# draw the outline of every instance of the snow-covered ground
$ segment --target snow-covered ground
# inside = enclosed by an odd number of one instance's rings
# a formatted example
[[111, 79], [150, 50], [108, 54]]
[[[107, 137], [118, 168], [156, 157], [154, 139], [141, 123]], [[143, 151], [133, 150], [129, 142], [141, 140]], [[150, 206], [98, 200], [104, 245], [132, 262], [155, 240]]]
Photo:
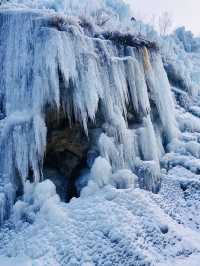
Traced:
[[200, 254], [200, 219], [199, 215], [200, 197], [200, 178], [181, 167], [174, 167], [167, 175], [163, 174], [162, 187], [159, 194], [154, 194], [137, 188], [133, 189], [122, 190], [107, 186], [95, 192], [94, 188], [91, 189], [91, 195], [82, 195], [79, 199], [73, 198], [69, 204], [60, 202], [55, 192], [54, 185], [48, 181], [37, 185], [34, 190], [30, 185], [24, 197], [24, 202], [18, 202], [11, 220], [2, 228], [0, 236], [0, 256], [2, 265], [31, 265], [42, 266], [49, 265], [53, 266], [62, 265], [160, 265], [198, 265]]

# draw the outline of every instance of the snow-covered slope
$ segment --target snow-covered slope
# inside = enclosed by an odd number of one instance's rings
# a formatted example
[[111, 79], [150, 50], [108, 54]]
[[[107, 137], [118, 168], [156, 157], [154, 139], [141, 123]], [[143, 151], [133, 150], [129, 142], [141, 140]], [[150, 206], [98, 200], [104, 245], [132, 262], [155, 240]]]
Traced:
[[156, 195], [141, 189], [117, 190], [112, 187], [108, 186], [100, 190], [91, 188], [91, 195], [88, 191], [77, 199], [73, 198], [69, 204], [61, 203], [55, 193], [55, 187], [47, 181], [36, 186], [35, 190], [29, 186], [22, 202], [16, 204], [12, 220], [1, 232], [0, 252], [2, 260], [7, 260], [11, 265], [12, 261], [24, 260], [25, 265], [134, 265], [174, 265], [179, 262], [183, 265], [198, 265], [190, 263], [194, 255], [197, 262], [200, 257], [200, 238], [199, 229], [200, 223], [198, 210], [199, 202], [199, 177], [194, 175], [181, 168], [176, 168], [167, 175], [163, 175], [162, 190]]

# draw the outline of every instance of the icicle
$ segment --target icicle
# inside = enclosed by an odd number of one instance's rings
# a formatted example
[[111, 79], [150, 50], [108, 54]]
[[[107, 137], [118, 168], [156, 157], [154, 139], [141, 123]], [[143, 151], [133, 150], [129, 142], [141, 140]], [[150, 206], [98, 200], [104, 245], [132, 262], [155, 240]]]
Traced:
[[102, 156], [106, 158], [111, 164], [114, 171], [118, 169], [123, 168], [124, 164], [123, 154], [122, 153], [121, 149], [116, 147], [114, 140], [114, 138], [106, 136], [104, 133], [102, 133], [99, 140], [99, 148]]
[[160, 168], [158, 163], [154, 161], [143, 161], [145, 162], [140, 161], [137, 166], [136, 171], [139, 178], [139, 184], [141, 188], [146, 189], [155, 193], [156, 193], [159, 191], [160, 187], [161, 177]]
[[143, 58], [144, 56], [144, 69], [147, 81], [148, 86], [151, 94], [151, 97], [155, 103], [157, 108], [160, 119], [162, 123], [167, 140], [169, 142], [174, 138], [178, 137], [178, 132], [175, 117], [174, 118], [175, 109], [171, 91], [168, 79], [163, 67], [161, 56], [153, 53], [151, 55], [151, 61], [149, 58], [148, 51], [144, 48]]
[[4, 193], [0, 193], [0, 226], [2, 225], [5, 218], [6, 203], [5, 193], [4, 195]]
[[22, 179], [22, 183], [24, 184], [26, 179], [28, 176], [30, 167], [32, 169], [35, 177], [35, 181], [40, 181], [40, 167], [41, 167], [45, 149], [46, 145], [46, 127], [44, 122], [42, 118], [38, 115], [31, 116], [29, 113], [28, 115], [24, 112], [16, 112], [10, 116], [5, 119], [4, 126], [1, 133], [1, 139], [0, 146], [2, 150], [7, 153], [6, 151], [11, 151], [11, 158], [8, 158], [8, 161], [5, 161], [5, 172], [8, 173], [9, 169], [16, 168], [18, 172]]
[[132, 105], [134, 110], [138, 116], [145, 116], [149, 113], [150, 109], [150, 104], [149, 102], [147, 88], [143, 73], [142, 72], [139, 64], [135, 58], [133, 57], [132, 57], [126, 60], [126, 71], [127, 79], [130, 90]]
[[109, 184], [110, 183], [110, 179], [112, 171], [111, 165], [109, 163], [105, 158], [101, 157], [97, 157], [95, 160], [91, 170], [90, 179], [96, 183], [97, 183], [99, 187], [102, 187]]
[[139, 148], [141, 152], [143, 160], [147, 161], [151, 160], [155, 160], [159, 165], [159, 152], [158, 147], [156, 140], [155, 132], [149, 115], [148, 117], [144, 119], [144, 127], [143, 127], [138, 130], [139, 136]]

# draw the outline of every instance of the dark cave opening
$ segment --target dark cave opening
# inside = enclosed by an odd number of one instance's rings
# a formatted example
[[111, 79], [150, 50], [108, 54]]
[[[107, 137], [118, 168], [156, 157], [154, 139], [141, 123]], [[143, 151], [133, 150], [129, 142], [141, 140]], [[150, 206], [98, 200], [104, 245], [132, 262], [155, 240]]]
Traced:
[[77, 197], [80, 195], [79, 194], [76, 187], [76, 181], [78, 177], [79, 177], [81, 172], [86, 166], [86, 158], [80, 159], [76, 157], [77, 156], [67, 151], [62, 152], [60, 153], [55, 151], [54, 153], [48, 154], [47, 155], [44, 162], [44, 166], [43, 173], [44, 179], [49, 179], [55, 184], [57, 193], [60, 196], [61, 200], [65, 202], [69, 202], [73, 197]]
[[62, 201], [69, 202], [71, 198], [79, 196], [76, 187], [76, 181], [79, 176], [81, 172], [86, 166], [87, 157], [87, 153], [89, 149], [89, 139], [86, 135], [82, 127], [79, 123], [74, 123], [70, 128], [70, 124], [68, 120], [64, 115], [63, 112], [56, 117], [56, 112], [50, 110], [46, 118], [46, 122], [48, 130], [47, 139], [47, 143], [46, 152], [44, 160], [43, 171], [43, 175], [44, 179], [49, 179], [55, 184], [57, 192], [60, 197]]

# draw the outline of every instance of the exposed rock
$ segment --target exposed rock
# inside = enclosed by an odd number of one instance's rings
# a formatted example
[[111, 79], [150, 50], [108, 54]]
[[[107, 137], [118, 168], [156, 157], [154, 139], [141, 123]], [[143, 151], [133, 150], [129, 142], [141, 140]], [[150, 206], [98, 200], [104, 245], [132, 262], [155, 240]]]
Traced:
[[71, 128], [66, 128], [54, 130], [49, 134], [47, 141], [48, 145], [47, 146], [47, 154], [51, 154], [53, 152], [51, 151], [61, 153], [67, 151], [73, 154], [80, 159], [83, 158], [83, 154], [87, 151], [88, 147], [88, 139], [80, 126], [81, 125], [75, 125]]
[[104, 39], [112, 41], [116, 44], [133, 47], [139, 48], [143, 48], [145, 47], [151, 50], [151, 49], [157, 51], [159, 50], [158, 45], [154, 42], [149, 41], [145, 39], [140, 36], [135, 36], [131, 34], [127, 33], [126, 34], [117, 31], [113, 32], [106, 31], [106, 32], [101, 33], [101, 35]]

